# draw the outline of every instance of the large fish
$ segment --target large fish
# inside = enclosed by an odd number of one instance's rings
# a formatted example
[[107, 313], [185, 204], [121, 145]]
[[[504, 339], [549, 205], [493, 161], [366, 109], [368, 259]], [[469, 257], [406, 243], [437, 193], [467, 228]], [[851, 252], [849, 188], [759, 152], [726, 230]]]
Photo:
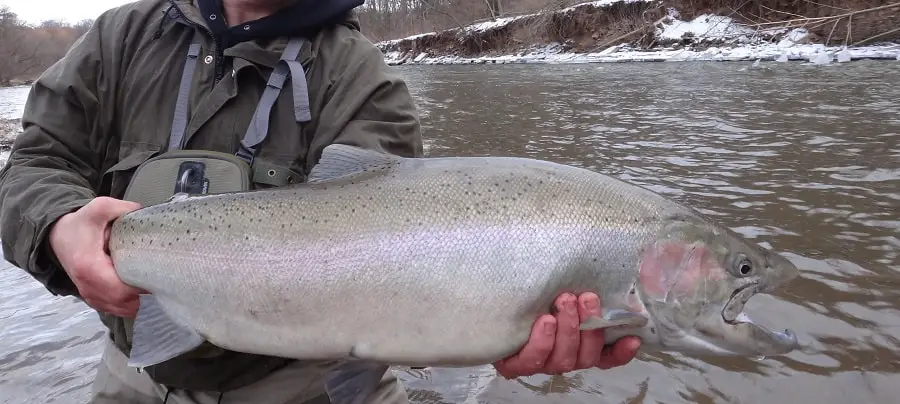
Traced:
[[328, 146], [305, 184], [250, 192], [199, 196], [177, 195], [167, 202], [128, 213], [113, 224], [109, 244], [111, 256], [123, 282], [151, 292], [141, 298], [129, 364], [140, 367], [156, 364], [197, 347], [203, 341], [234, 351], [303, 359], [349, 359], [352, 365], [339, 371], [329, 393], [348, 403], [354, 395], [340, 396], [340, 387], [361, 389], [381, 377], [359, 364], [427, 366], [472, 366], [492, 363], [521, 349], [537, 316], [549, 312], [555, 298], [564, 292], [595, 292], [601, 297], [603, 316], [585, 320], [581, 329], [605, 328], [608, 343], [628, 334], [641, 337], [643, 351], [675, 351], [687, 354], [765, 356], [785, 354], [799, 346], [792, 331], [776, 332], [754, 323], [741, 311], [748, 298], [757, 293], [771, 292], [794, 278], [799, 270], [785, 258], [760, 248], [684, 206], [643, 188], [584, 169], [534, 159], [497, 157], [404, 158], [343, 145]]

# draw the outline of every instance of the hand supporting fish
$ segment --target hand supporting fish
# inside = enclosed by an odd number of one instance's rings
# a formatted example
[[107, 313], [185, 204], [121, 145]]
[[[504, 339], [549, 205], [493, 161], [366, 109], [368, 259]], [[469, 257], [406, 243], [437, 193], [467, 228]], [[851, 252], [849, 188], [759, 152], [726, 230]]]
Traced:
[[621, 338], [611, 345], [604, 346], [604, 329], [585, 330], [579, 331], [579, 325], [589, 317], [598, 317], [602, 315], [599, 297], [593, 293], [585, 293], [577, 296], [567, 293], [556, 299], [555, 306], [558, 311], [555, 316], [549, 314], [539, 317], [532, 328], [529, 340], [518, 353], [493, 364], [499, 374], [508, 379], [539, 374], [561, 374], [576, 370], [592, 368], [609, 369], [627, 364], [634, 358], [641, 343], [638, 337], [628, 336]]

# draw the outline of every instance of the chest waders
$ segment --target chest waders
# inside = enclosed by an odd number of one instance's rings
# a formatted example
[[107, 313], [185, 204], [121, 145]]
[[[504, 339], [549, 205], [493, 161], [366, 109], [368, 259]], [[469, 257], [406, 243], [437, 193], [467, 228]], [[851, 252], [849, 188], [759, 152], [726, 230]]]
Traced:
[[[167, 201], [174, 193], [209, 194], [244, 191], [259, 187], [282, 186], [303, 181], [303, 175], [288, 168], [269, 164], [255, 157], [268, 132], [270, 113], [290, 74], [293, 94], [293, 110], [296, 122], [305, 123], [311, 120], [307, 82], [302, 64], [296, 60], [303, 45], [310, 43], [302, 38], [293, 38], [288, 42], [278, 63], [271, 73], [239, 148], [234, 154], [201, 150], [183, 150], [188, 120], [188, 97], [197, 60], [200, 54], [200, 46], [197, 42], [190, 44], [176, 102], [168, 147], [164, 153], [145, 162], [137, 168], [122, 198], [147, 206]], [[250, 384], [292, 360], [228, 351], [206, 342], [198, 348], [166, 362], [144, 369], [157, 383], [196, 390], [224, 391]], [[134, 319], [124, 318], [124, 344], [119, 344], [126, 354], [130, 351]]]

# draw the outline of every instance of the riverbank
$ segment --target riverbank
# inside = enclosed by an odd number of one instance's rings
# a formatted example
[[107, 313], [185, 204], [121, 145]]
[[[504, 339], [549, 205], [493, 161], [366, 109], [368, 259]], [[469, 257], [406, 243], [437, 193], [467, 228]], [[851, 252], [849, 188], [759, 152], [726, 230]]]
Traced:
[[[801, 9], [782, 11], [781, 19], [766, 18], [766, 22], [753, 22], [745, 14], [709, 6], [710, 1], [660, 0], [599, 0], [553, 11], [500, 18], [457, 28], [376, 43], [390, 64], [577, 63], [672, 61], [751, 61], [755, 60], [796, 61], [824, 64], [864, 59], [900, 60], [900, 31], [895, 28], [900, 22], [900, 2], [864, 8], [861, 1], [847, 1], [842, 8]], [[816, 13], [814, 17], [798, 18], [799, 12]], [[848, 8], [859, 2], [857, 9]]]

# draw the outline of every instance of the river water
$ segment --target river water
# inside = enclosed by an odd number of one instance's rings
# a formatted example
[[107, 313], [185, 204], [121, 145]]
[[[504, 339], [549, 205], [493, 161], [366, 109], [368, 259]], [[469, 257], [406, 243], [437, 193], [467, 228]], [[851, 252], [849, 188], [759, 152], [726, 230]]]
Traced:
[[[428, 66], [400, 67], [420, 107], [428, 155], [512, 155], [546, 159], [588, 168], [641, 184], [700, 210], [757, 242], [782, 252], [802, 269], [802, 275], [777, 297], [757, 296], [747, 305], [751, 316], [771, 326], [793, 328], [804, 343], [803, 350], [758, 362], [745, 359], [700, 359], [674, 355], [640, 355], [633, 363], [618, 369], [581, 371], [564, 376], [537, 376], [508, 381], [495, 377], [491, 368], [398, 370], [415, 403], [758, 403], [806, 402], [828, 403], [900, 403], [900, 102], [900, 62], [860, 62], [839, 65], [767, 64], [759, 70], [742, 63], [669, 63], [582, 65]], [[9, 267], [0, 272], [0, 402], [85, 402], [99, 354], [101, 327], [94, 313], [71, 298], [53, 298], [21, 271]], [[16, 110], [20, 97], [10, 94], [20, 90], [0, 90], [0, 110]]]

